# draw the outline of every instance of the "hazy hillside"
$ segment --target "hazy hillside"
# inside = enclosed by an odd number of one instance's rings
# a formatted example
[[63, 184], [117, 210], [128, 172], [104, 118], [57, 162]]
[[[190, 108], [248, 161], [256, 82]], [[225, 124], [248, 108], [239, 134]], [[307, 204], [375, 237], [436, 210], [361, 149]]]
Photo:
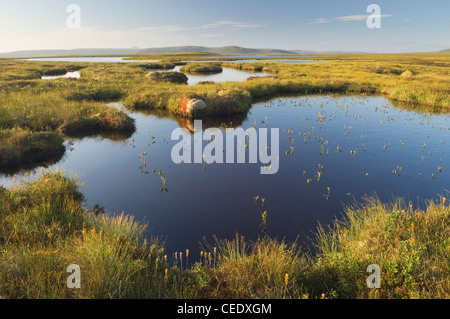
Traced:
[[173, 53], [194, 52], [209, 52], [210, 48], [199, 46], [179, 46], [175, 47], [171, 47], [153, 48], [143, 49], [138, 52], [140, 54], [156, 54]]
[[63, 56], [94, 56], [117, 55], [124, 55], [137, 54], [140, 50], [139, 48], [121, 49], [97, 49], [94, 48], [90, 49], [84, 49], [62, 50], [38, 50], [22, 51], [18, 51], [6, 53], [1, 53], [0, 58], [15, 58], [38, 57]]
[[234, 46], [226, 46], [228, 47], [216, 48], [211, 48], [207, 51], [209, 52], [217, 54], [226, 55], [238, 55], [259, 54], [295, 54], [294, 52], [282, 50], [270, 49], [253, 49], [245, 48]]
[[36, 57], [59, 56], [83, 56], [120, 55], [143, 54], [157, 54], [172, 53], [195, 52], [208, 52], [219, 55], [246, 55], [287, 54], [295, 54], [295, 52], [272, 49], [253, 49], [234, 46], [220, 47], [220, 48], [197, 46], [179, 46], [175, 47], [168, 47], [141, 49], [137, 48], [123, 49], [85, 49], [63, 50], [42, 50], [18, 51], [0, 54], [0, 58], [15, 58]]
[[[176, 46], [174, 47], [166, 47], [141, 49], [136, 47], [125, 49], [104, 49], [92, 48], [84, 49], [62, 50], [40, 50], [18, 51], [6, 53], [0, 53], [0, 58], [15, 58], [38, 57], [65, 56], [109, 56], [107, 55], [123, 56], [137, 54], [153, 54], [180, 53], [193, 52], [204, 53], [206, 52], [218, 55], [285, 55], [298, 54], [302, 55], [311, 54], [339, 54], [354, 53], [363, 54], [367, 52], [324, 51], [302, 50], [296, 50], [258, 49], [246, 48], [235, 46], [215, 47], [193, 46]], [[450, 52], [450, 49], [439, 51], [441, 52]]]
[[292, 52], [282, 50], [268, 49], [255, 49], [245, 48], [234, 46], [218, 47], [220, 48], [214, 47], [192, 46], [179, 46], [177, 47], [154, 48], [144, 49], [139, 52], [140, 54], [151, 53], [171, 53], [194, 52], [209, 52], [214, 54], [223, 55], [237, 55], [260, 54], [295, 54]]

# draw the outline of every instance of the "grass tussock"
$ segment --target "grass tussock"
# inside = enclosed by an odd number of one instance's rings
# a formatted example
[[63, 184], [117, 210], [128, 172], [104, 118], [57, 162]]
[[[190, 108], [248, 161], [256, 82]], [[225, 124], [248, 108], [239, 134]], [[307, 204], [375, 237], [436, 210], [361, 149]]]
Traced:
[[188, 64], [184, 66], [179, 70], [182, 72], [191, 73], [196, 74], [194, 73], [205, 74], [209, 74], [222, 73], [223, 69], [220, 65], [216, 64], [212, 64], [194, 63], [188, 63]]
[[175, 64], [168, 62], [166, 63], [155, 63], [143, 64], [136, 66], [147, 70], [171, 70], [175, 68], [176, 66]]
[[0, 167], [5, 169], [8, 168], [16, 168], [25, 165], [30, 165], [36, 162], [43, 162], [62, 157], [65, 152], [64, 141], [62, 137], [57, 134], [49, 132], [32, 132], [28, 130], [25, 130], [18, 128], [0, 131]]
[[[19, 181], [9, 190], [2, 189], [0, 193], [0, 244], [2, 253], [0, 257], [0, 295], [5, 298], [58, 298], [173, 298], [180, 297], [188, 292], [166, 279], [165, 270], [169, 268], [164, 258], [164, 251], [159, 240], [144, 238], [146, 226], [138, 223], [130, 216], [121, 215], [116, 217], [98, 216], [85, 210], [82, 205], [83, 198], [76, 180], [66, 178], [60, 173], [43, 173], [41, 177], [31, 180]], [[78, 264], [82, 270], [82, 288], [78, 290], [69, 290], [65, 284], [68, 276], [67, 267], [72, 264]], [[176, 270], [171, 270], [171, 281], [177, 274]]]
[[[330, 229], [319, 228], [317, 239], [318, 255], [313, 259], [314, 269], [309, 275], [315, 287], [315, 296], [322, 290], [330, 296], [342, 298], [388, 298], [395, 299], [412, 298], [450, 298], [450, 270], [448, 261], [450, 256], [450, 227], [450, 209], [443, 198], [440, 203], [429, 202], [426, 210], [413, 209], [412, 205], [399, 200], [393, 204], [383, 204], [377, 199], [367, 199], [364, 204], [347, 208], [345, 219], [336, 222]], [[381, 289], [367, 290], [365, 269], [372, 264], [381, 266]]]
[[[21, 74], [31, 71], [31, 65], [35, 65], [33, 69], [40, 76], [31, 78], [39, 78], [43, 73], [54, 74], [53, 70], [62, 70], [69, 71], [85, 69], [85, 65], [48, 64], [38, 63], [1, 61], [2, 67], [0, 74], [0, 130], [2, 154], [0, 156], [0, 170], [13, 167], [17, 169], [25, 165], [44, 165], [45, 161], [53, 157], [57, 157], [64, 153], [63, 146], [64, 134], [80, 134], [84, 132], [91, 134], [103, 134], [107, 132], [123, 132], [127, 134], [135, 130], [134, 120], [124, 112], [107, 107], [104, 103], [111, 101], [118, 101], [126, 95], [115, 82], [101, 83], [94, 81], [61, 79], [49, 81], [35, 80], [10, 80], [12, 73]], [[89, 74], [89, 69], [82, 72]]]
[[45, 76], [59, 76], [64, 75], [69, 71], [65, 68], [59, 68], [57, 69], [53, 69], [47, 70], [42, 73]]
[[[308, 266], [306, 259], [301, 256], [301, 251], [296, 244], [289, 244], [264, 237], [249, 245], [244, 238], [237, 235], [233, 241], [215, 239], [215, 247], [210, 247], [205, 263], [210, 266], [207, 272], [208, 284], [204, 291], [205, 297], [217, 299], [277, 299], [306, 298], [305, 290], [302, 286], [301, 280]], [[213, 261], [207, 261], [211, 257]]]
[[153, 72], [148, 75], [148, 79], [149, 78], [153, 81], [158, 83], [163, 82], [161, 83], [180, 84], [187, 84], [188, 82], [188, 78], [185, 74], [177, 72]]
[[[146, 226], [125, 215], [116, 216], [100, 214], [83, 208], [83, 196], [78, 182], [59, 173], [44, 173], [40, 176], [29, 176], [26, 180], [16, 181], [12, 189], [0, 189], [0, 250], [0, 295], [5, 298], [213, 298], [254, 299], [279, 298], [283, 299], [300, 298], [326, 299], [337, 298], [450, 298], [449, 239], [450, 209], [444, 197], [437, 203], [430, 202], [425, 210], [415, 209], [400, 200], [393, 204], [384, 204], [372, 198], [362, 204], [347, 208], [345, 217], [329, 227], [319, 227], [315, 241], [316, 250], [315, 254], [302, 251], [298, 245], [263, 237], [251, 244], [238, 235], [234, 240], [216, 240], [211, 244], [205, 243], [200, 259], [193, 264], [186, 261], [194, 259], [187, 250], [183, 259], [187, 264], [174, 266], [159, 239], [147, 239]], [[66, 287], [67, 267], [72, 264], [78, 264], [82, 270], [82, 289], [73, 290]], [[369, 289], [366, 282], [368, 275], [365, 269], [373, 263], [381, 267], [381, 289]]]
[[110, 102], [117, 101], [121, 99], [125, 96], [125, 93], [120, 90], [111, 88], [106, 88], [100, 87], [102, 88], [93, 88], [85, 89], [81, 92], [75, 92], [70, 94], [65, 98], [69, 101], [83, 101]]

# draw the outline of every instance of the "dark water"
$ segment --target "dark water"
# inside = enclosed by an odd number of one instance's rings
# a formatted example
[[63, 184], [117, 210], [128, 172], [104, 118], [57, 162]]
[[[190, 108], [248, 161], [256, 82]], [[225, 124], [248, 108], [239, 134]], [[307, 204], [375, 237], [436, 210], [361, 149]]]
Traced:
[[[217, 127], [224, 126], [249, 128], [255, 124], [259, 128], [280, 128], [280, 169], [277, 175], [260, 175], [261, 164], [172, 164], [171, 149], [178, 142], [169, 140], [173, 130], [181, 126], [191, 128], [193, 123], [170, 118], [168, 114], [130, 114], [136, 119], [137, 131], [131, 138], [109, 137], [76, 139], [64, 158], [50, 169], [63, 169], [66, 174], [77, 174], [84, 183], [83, 191], [86, 196], [88, 206], [98, 203], [106, 207], [109, 211], [119, 213], [123, 211], [149, 223], [151, 235], [167, 238], [168, 251], [196, 250], [204, 237], [234, 238], [236, 231], [252, 241], [260, 235], [261, 207], [254, 204], [253, 197], [258, 196], [266, 198], [267, 222], [268, 235], [276, 237], [302, 241], [315, 230], [319, 222], [326, 224], [341, 216], [343, 204], [350, 204], [366, 195], [377, 194], [382, 200], [389, 200], [397, 196], [403, 196], [417, 205], [428, 199], [436, 199], [450, 188], [449, 142], [450, 116], [446, 114], [428, 114], [396, 107], [383, 97], [358, 98], [317, 96], [282, 98], [256, 104], [247, 115], [204, 122], [204, 127]], [[167, 181], [168, 193], [161, 193], [162, 183], [158, 171], [163, 171]], [[1, 177], [0, 184], [11, 185], [11, 177]], [[320, 166], [324, 169], [319, 183], [317, 176]]]

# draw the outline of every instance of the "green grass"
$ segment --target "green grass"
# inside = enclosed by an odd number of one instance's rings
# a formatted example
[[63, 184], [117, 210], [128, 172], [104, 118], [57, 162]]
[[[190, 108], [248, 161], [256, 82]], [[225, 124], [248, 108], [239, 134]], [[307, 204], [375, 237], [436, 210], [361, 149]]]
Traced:
[[177, 72], [152, 72], [154, 73], [150, 73], [148, 77], [153, 81], [157, 83], [182, 84], [187, 84], [188, 82], [188, 78], [185, 74]]
[[64, 75], [69, 71], [65, 68], [60, 68], [62, 69], [52, 69], [44, 71], [42, 74], [46, 76], [57, 76]]
[[37, 79], [44, 74], [57, 74], [68, 71], [79, 70], [88, 74], [89, 70], [84, 64], [40, 63], [1, 61], [2, 67], [0, 74], [0, 132], [2, 153], [0, 157], [0, 169], [12, 168], [19, 169], [24, 166], [36, 165], [44, 165], [49, 160], [59, 158], [64, 151], [63, 143], [65, 135], [96, 134], [103, 134], [113, 132], [122, 133], [127, 135], [135, 129], [134, 120], [124, 112], [116, 109], [107, 107], [106, 103], [112, 101], [120, 101], [125, 95], [118, 82], [99, 83], [98, 81], [82, 79], [77, 80], [63, 79], [44, 81]]
[[[322, 62], [315, 64], [288, 64], [272, 63], [263, 61], [256, 63], [225, 63], [221, 65], [241, 70], [258, 70], [277, 75], [277, 78], [266, 78], [252, 79], [242, 83], [211, 83], [186, 87], [164, 85], [136, 87], [132, 88], [125, 102], [127, 107], [139, 109], [146, 108], [152, 109], [159, 108], [167, 109], [177, 114], [182, 114], [182, 101], [193, 96], [208, 98], [209, 115], [240, 113], [244, 104], [244, 109], [248, 110], [251, 106], [251, 101], [286, 94], [320, 94], [329, 93], [352, 94], [384, 94], [394, 101], [406, 102], [424, 107], [428, 106], [446, 109], [450, 107], [450, 92], [446, 83], [449, 77], [450, 54], [435, 54], [421, 55], [328, 55], [318, 57]], [[237, 97], [233, 99], [236, 103], [227, 103], [219, 113], [214, 103], [220, 100], [219, 91], [237, 92], [249, 96], [249, 100]], [[407, 76], [402, 76], [405, 72], [413, 75]]]
[[[229, 67], [241, 70], [254, 70], [267, 72], [277, 77], [253, 78], [244, 82], [206, 83], [190, 86], [170, 82], [186, 83], [186, 78], [182, 74], [160, 73], [149, 76], [148, 68], [159, 66], [166, 68], [182, 64], [184, 60], [197, 60], [206, 58], [197, 54], [178, 54], [140, 55], [132, 59], [155, 59], [161, 62], [153, 64], [127, 64], [36, 62], [0, 60], [0, 131], [18, 128], [32, 133], [47, 132], [59, 133], [64, 138], [63, 132], [73, 135], [87, 132], [91, 135], [112, 132], [123, 132], [127, 137], [134, 128], [133, 120], [123, 112], [109, 109], [105, 104], [122, 100], [129, 110], [166, 110], [182, 120], [190, 115], [185, 112], [186, 101], [193, 98], [204, 100], [208, 107], [203, 113], [204, 118], [245, 114], [250, 109], [253, 102], [279, 95], [296, 94], [331, 94], [362, 95], [382, 94], [394, 101], [410, 103], [411, 107], [417, 109], [431, 108], [446, 110], [450, 109], [450, 90], [448, 84], [450, 76], [450, 53], [361, 55], [357, 54], [320, 55], [314, 59], [321, 62], [314, 64], [292, 64], [274, 63], [263, 60], [253, 63], [222, 63], [219, 67]], [[81, 79], [61, 79], [49, 81], [39, 80], [44, 73], [61, 73], [67, 71], [80, 70]], [[186, 68], [209, 66], [209, 64], [188, 63]], [[27, 162], [27, 158], [19, 158], [18, 162]]]
[[[145, 239], [146, 228], [129, 216], [98, 216], [83, 209], [83, 197], [77, 182], [58, 173], [47, 173], [35, 180], [18, 182], [9, 190], [0, 188], [0, 295], [9, 298], [449, 298], [449, 206], [430, 202], [425, 210], [411, 211], [409, 205], [401, 202], [386, 205], [375, 199], [347, 208], [344, 218], [328, 228], [319, 228], [315, 241], [315, 253], [306, 252], [296, 245], [263, 237], [253, 244], [240, 237], [230, 241], [217, 239], [208, 249], [208, 257], [184, 270], [168, 266], [162, 244], [158, 239]], [[122, 100], [127, 107], [175, 118], [184, 128], [192, 126], [191, 119], [182, 114], [185, 99], [201, 98], [209, 105], [207, 116], [212, 126], [216, 126], [215, 116], [231, 115], [243, 119], [254, 101], [279, 95], [294, 94], [385, 94], [396, 106], [399, 101], [410, 103], [401, 107], [436, 112], [450, 108], [450, 90], [448, 84], [450, 65], [450, 53], [435, 54], [369, 55], [320, 55], [318, 64], [232, 63], [221, 65], [242, 70], [262, 70], [278, 77], [252, 79], [241, 83], [209, 83], [191, 86], [152, 82], [146, 68], [125, 64], [75, 64], [42, 62], [0, 61], [0, 169], [8, 169], [10, 173], [18, 166], [39, 165], [59, 158], [64, 151], [63, 141], [67, 134], [96, 134], [115, 139], [134, 130], [134, 121], [124, 112], [105, 106], [106, 102]], [[68, 290], [65, 285], [67, 265], [77, 263], [82, 267], [84, 283], [79, 291]], [[369, 290], [366, 285], [366, 267], [371, 264], [379, 264], [382, 270], [382, 290]], [[38, 80], [46, 71], [59, 69], [81, 70], [81, 79]], [[162, 63], [182, 64], [183, 55], [161, 55]]]
[[149, 64], [145, 64], [137, 65], [137, 67], [143, 68], [146, 70], [170, 70], [174, 69], [176, 65], [171, 63], [147, 63]]
[[[64, 177], [62, 173], [47, 173], [43, 171], [41, 176], [30, 176], [25, 180], [15, 182], [11, 189], [0, 189], [0, 293], [3, 298], [162, 298], [179, 299], [202, 298], [285, 299], [310, 298], [317, 299], [340, 298], [391, 298], [395, 299], [434, 298], [450, 298], [449, 268], [450, 208], [443, 198], [437, 203], [429, 202], [425, 210], [413, 209], [409, 204], [399, 200], [392, 204], [384, 204], [373, 198], [355, 206], [346, 208], [345, 216], [329, 227], [319, 227], [314, 243], [317, 250], [313, 253], [304, 251], [295, 243], [287, 243], [264, 237], [251, 244], [238, 235], [233, 241], [216, 239], [212, 244], [205, 243], [200, 260], [188, 267], [173, 267], [162, 242], [156, 238], [146, 238], [146, 226], [135, 221], [133, 217], [124, 215], [99, 215], [83, 208], [83, 197], [78, 180]], [[80, 265], [82, 273], [82, 289], [71, 290], [66, 287], [67, 267], [70, 263]], [[366, 287], [366, 267], [377, 263], [381, 268], [381, 289], [371, 290]], [[189, 255], [186, 251], [185, 262]]]
[[223, 68], [218, 64], [214, 64], [196, 63], [188, 63], [188, 64], [184, 66], [179, 70], [182, 72], [190, 73], [197, 74], [195, 73], [206, 74], [221, 73], [223, 72]]
[[85, 101], [108, 102], [117, 101], [121, 99], [125, 96], [125, 93], [117, 89], [100, 87], [101, 88], [95, 88], [89, 87], [91, 88], [83, 88], [81, 92], [75, 92], [70, 94], [65, 98], [69, 101]]
[[57, 159], [61, 158], [65, 151], [64, 142], [63, 138], [57, 134], [49, 132], [34, 132], [17, 128], [6, 130], [0, 131], [0, 167], [7, 169], [30, 165], [36, 162], [45, 162], [57, 158]]
[[[2, 189], [0, 193], [0, 205], [2, 213], [0, 219], [0, 295], [5, 298], [164, 298], [180, 297], [184, 292], [181, 288], [165, 281], [165, 269], [169, 268], [164, 260], [160, 240], [144, 238], [146, 226], [139, 224], [130, 216], [98, 216], [83, 209], [82, 204], [83, 198], [76, 180], [66, 178], [60, 173], [45, 173], [40, 177], [27, 181], [20, 181], [9, 190]], [[77, 263], [82, 269], [83, 288], [76, 291], [68, 290], [66, 284], [68, 265]], [[176, 275], [176, 270], [171, 270], [171, 278]]]
[[[319, 228], [316, 244], [319, 252], [312, 260], [315, 266], [309, 276], [316, 288], [312, 294], [317, 296], [321, 292], [341, 298], [390, 298], [394, 299], [411, 298], [450, 298], [450, 274], [449, 261], [450, 209], [440, 199], [440, 203], [429, 202], [425, 210], [418, 210], [401, 200], [391, 204], [384, 204], [373, 198], [362, 204], [347, 208], [345, 218], [337, 222], [329, 229]], [[365, 281], [365, 268], [371, 264], [378, 264], [382, 269], [382, 289], [368, 291]], [[314, 277], [321, 276], [319, 281]]]

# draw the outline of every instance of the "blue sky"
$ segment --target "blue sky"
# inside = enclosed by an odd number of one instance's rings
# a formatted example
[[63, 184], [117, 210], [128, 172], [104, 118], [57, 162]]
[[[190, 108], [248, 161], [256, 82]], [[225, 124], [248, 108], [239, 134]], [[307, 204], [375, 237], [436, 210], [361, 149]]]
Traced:
[[[263, 0], [229, 0], [225, 1], [205, 0], [130, 0], [126, 1], [112, 0], [0, 0], [0, 52], [37, 49], [108, 48], [123, 48], [137, 46], [142, 48], [190, 45], [217, 46], [233, 45], [256, 48], [263, 48], [381, 52], [424, 52], [441, 50], [450, 48], [450, 0], [411, 1], [397, 0], [318, 0], [314, 1], [284, 0], [269, 1]], [[381, 7], [382, 22], [381, 29], [369, 29], [366, 24], [367, 6], [373, 3]], [[81, 29], [68, 29], [66, 22], [69, 15], [66, 11], [68, 4], [78, 4], [81, 9]]]

